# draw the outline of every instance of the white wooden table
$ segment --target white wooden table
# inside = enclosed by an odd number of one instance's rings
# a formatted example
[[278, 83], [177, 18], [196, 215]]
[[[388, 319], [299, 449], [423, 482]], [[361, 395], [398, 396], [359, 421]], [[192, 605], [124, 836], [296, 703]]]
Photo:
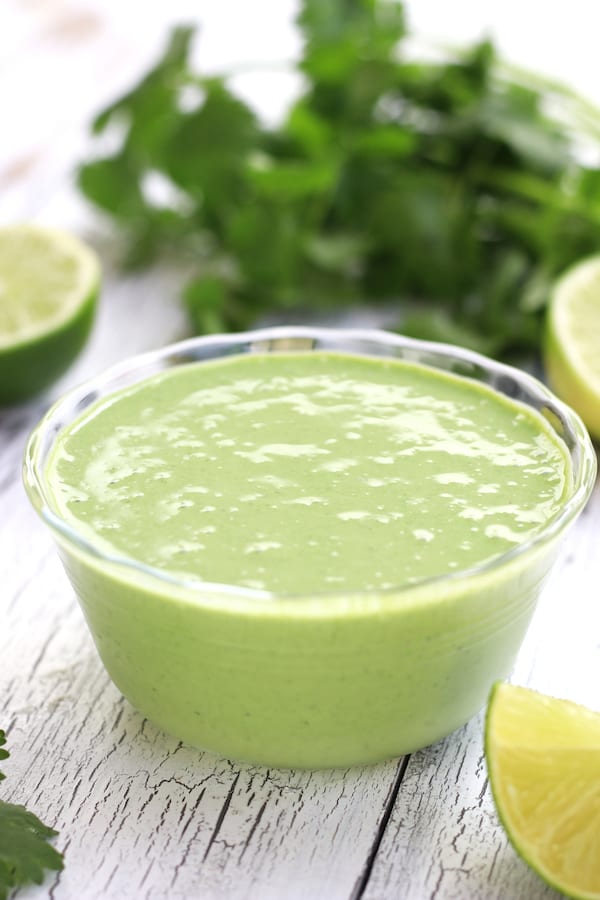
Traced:
[[[108, 26], [105, 17], [117, 3], [3, 0], [0, 10], [0, 95], [15, 118], [0, 141], [0, 222], [29, 218], [73, 228], [96, 245], [104, 260], [105, 282], [98, 320], [86, 351], [65, 378], [48, 395], [24, 406], [0, 412], [0, 727], [7, 729], [11, 753], [0, 797], [27, 805], [61, 833], [55, 844], [65, 852], [66, 870], [48, 876], [43, 886], [17, 892], [19, 898], [66, 900], [146, 898], [201, 898], [207, 900], [537, 900], [556, 897], [514, 854], [496, 818], [483, 760], [481, 715], [441, 743], [404, 758], [368, 768], [318, 772], [290, 772], [243, 765], [185, 746], [158, 731], [126, 703], [104, 673], [48, 534], [27, 503], [19, 474], [26, 436], [51, 401], [67, 387], [126, 356], [182, 336], [186, 327], [176, 295], [181, 275], [164, 267], [133, 277], [116, 274], [114, 245], [74, 194], [69, 175], [72, 163], [83, 151], [83, 125], [90, 113], [143, 67], [161, 41], [165, 12], [151, 16], [153, 4], [144, 4], [146, 42], [134, 41], [131, 30]], [[600, 553], [600, 488], [574, 528], [544, 593], [514, 671], [514, 681], [600, 709]], [[170, 0], [168, 16], [176, 20], [196, 4]]]

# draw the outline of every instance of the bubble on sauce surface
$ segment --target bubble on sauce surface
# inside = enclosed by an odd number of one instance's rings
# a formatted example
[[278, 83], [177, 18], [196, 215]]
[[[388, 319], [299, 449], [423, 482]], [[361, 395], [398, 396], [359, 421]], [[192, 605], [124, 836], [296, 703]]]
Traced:
[[434, 540], [435, 536], [434, 532], [428, 529], [422, 529], [414, 529], [413, 534], [416, 539], [420, 541], [430, 542]]
[[468, 485], [473, 483], [475, 479], [466, 473], [462, 472], [451, 472], [449, 473], [444, 473], [436, 474], [433, 476], [436, 481], [443, 485], [454, 484], [461, 484]]
[[276, 550], [281, 549], [283, 545], [277, 541], [255, 541], [245, 545], [243, 552], [246, 554], [263, 553], [270, 550]]

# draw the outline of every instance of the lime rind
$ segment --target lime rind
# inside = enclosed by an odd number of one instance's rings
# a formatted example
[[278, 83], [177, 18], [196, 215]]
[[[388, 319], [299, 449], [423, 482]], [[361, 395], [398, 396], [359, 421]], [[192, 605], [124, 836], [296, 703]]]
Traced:
[[548, 378], [552, 387], [580, 415], [593, 437], [600, 440], [600, 256], [593, 256], [578, 263], [572, 267], [557, 281], [550, 299], [544, 342], [544, 357]]
[[100, 285], [100, 265], [95, 253], [77, 238], [63, 231], [29, 224], [21, 224], [0, 228], [0, 406], [22, 402], [41, 392], [65, 372], [83, 348], [92, 327]]
[[[484, 743], [490, 785], [498, 816], [511, 844], [520, 857], [549, 885], [574, 900], [600, 900], [600, 865], [597, 881], [591, 888], [572, 883], [560, 871], [565, 854], [574, 856], [576, 839], [579, 869], [591, 860], [597, 864], [600, 821], [600, 714], [568, 701], [544, 696], [532, 690], [497, 682], [491, 690], [486, 714]], [[530, 822], [515, 814], [515, 799], [521, 789], [534, 794], [537, 786], [539, 810], [545, 818], [543, 840], [537, 843], [525, 834]], [[520, 758], [528, 754], [532, 776], [525, 785], [504, 784], [498, 757], [509, 752]], [[512, 708], [514, 733], [507, 733], [505, 742], [497, 738], [496, 723], [500, 711]], [[584, 826], [577, 831], [577, 817], [590, 803], [590, 792], [578, 790], [587, 777], [595, 790], [591, 803], [597, 814], [591, 823], [584, 815]], [[548, 767], [551, 775], [557, 768], [565, 773], [561, 779], [548, 777]], [[546, 848], [558, 863], [553, 866], [549, 865], [544, 852]], [[524, 699], [526, 709], [519, 709], [519, 701]], [[550, 756], [554, 765], [544, 766]], [[557, 813], [555, 807], [557, 800], [562, 809]]]
[[100, 281], [100, 265], [95, 253], [76, 237], [64, 231], [24, 224], [0, 228], [0, 351], [26, 344], [43, 335], [58, 329], [73, 319], [91, 294], [97, 294]]
[[[550, 314], [555, 333], [558, 337], [566, 333], [579, 337], [580, 341], [577, 345], [578, 353], [574, 353], [575, 343], [568, 342], [564, 343], [564, 353], [574, 369], [581, 368], [582, 372], [594, 383], [596, 389], [600, 395], [600, 343], [592, 343], [600, 340], [600, 255], [585, 260], [567, 271], [557, 283], [550, 308]], [[595, 307], [597, 316], [590, 321], [589, 311]], [[577, 314], [582, 312], [589, 313], [580, 320], [577, 319]]]

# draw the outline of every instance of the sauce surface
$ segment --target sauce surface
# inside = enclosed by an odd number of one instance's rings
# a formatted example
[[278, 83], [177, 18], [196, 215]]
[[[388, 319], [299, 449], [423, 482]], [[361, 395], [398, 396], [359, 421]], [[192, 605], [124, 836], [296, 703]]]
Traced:
[[560, 510], [570, 486], [570, 463], [557, 438], [539, 415], [471, 381], [415, 364], [324, 352], [240, 356], [179, 367], [144, 380], [93, 405], [60, 435], [47, 467], [47, 477], [58, 511], [84, 535], [110, 551], [186, 578], [285, 593], [385, 589], [474, 566], [531, 538]]

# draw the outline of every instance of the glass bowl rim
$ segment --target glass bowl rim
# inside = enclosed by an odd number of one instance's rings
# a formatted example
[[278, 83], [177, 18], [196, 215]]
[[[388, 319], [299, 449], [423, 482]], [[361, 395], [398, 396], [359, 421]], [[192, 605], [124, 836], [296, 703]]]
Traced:
[[[233, 333], [192, 337], [132, 356], [105, 369], [71, 389], [53, 403], [31, 432], [24, 455], [23, 480], [28, 497], [44, 522], [79, 552], [95, 560], [151, 579], [157, 588], [177, 588], [205, 600], [209, 594], [225, 595], [238, 599], [280, 601], [309, 598], [320, 600], [410, 594], [425, 587], [466, 581], [498, 570], [557, 537], [583, 509], [593, 489], [597, 467], [596, 454], [587, 430], [577, 413], [561, 401], [539, 379], [515, 367], [454, 344], [420, 340], [380, 329], [284, 325]], [[547, 521], [537, 533], [506, 551], [471, 567], [422, 578], [416, 582], [378, 589], [344, 589], [304, 592], [276, 592], [186, 578], [146, 564], [127, 555], [108, 551], [80, 533], [73, 522], [68, 521], [52, 509], [45, 486], [43, 466], [45, 461], [38, 458], [42, 439], [54, 441], [62, 429], [76, 419], [89, 405], [119, 390], [124, 386], [108, 387], [111, 383], [129, 377], [133, 385], [171, 367], [159, 365], [174, 358], [171, 368], [190, 363], [202, 363], [202, 359], [190, 359], [185, 356], [197, 349], [228, 349], [236, 355], [245, 355], [250, 345], [289, 339], [339, 341], [341, 346], [315, 349], [378, 359], [386, 356], [361, 352], [343, 345], [354, 342], [367, 343], [455, 361], [473, 366], [499, 377], [505, 376], [537, 397], [567, 428], [573, 438], [573, 449], [559, 435], [573, 465], [573, 450], [578, 451], [580, 477], [574, 481], [573, 491], [558, 513]], [[69, 419], [59, 428], [55, 426], [56, 419], [67, 414]], [[508, 396], [490, 384], [473, 379], [504, 396]], [[223, 358], [224, 353], [216, 353], [206, 359]], [[435, 368], [437, 364], [408, 359]], [[298, 352], [315, 352], [304, 348]], [[134, 376], [142, 370], [140, 379]]]

